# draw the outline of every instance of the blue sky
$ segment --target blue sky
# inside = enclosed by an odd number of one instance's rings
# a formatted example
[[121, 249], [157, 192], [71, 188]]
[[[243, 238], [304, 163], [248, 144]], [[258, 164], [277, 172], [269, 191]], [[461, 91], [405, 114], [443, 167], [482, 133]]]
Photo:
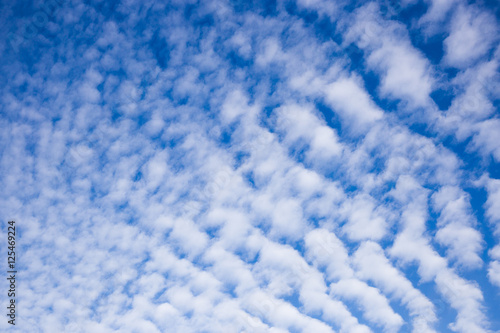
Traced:
[[[500, 89], [499, 4], [494, 1], [430, 0], [374, 1], [159, 1], [44, 0], [1, 2], [0, 169], [2, 235], [6, 245], [8, 220], [16, 220], [18, 231], [18, 315], [16, 327], [1, 319], [0, 330], [16, 332], [308, 332], [390, 332], [500, 332]], [[4, 278], [0, 288], [9, 289]]]

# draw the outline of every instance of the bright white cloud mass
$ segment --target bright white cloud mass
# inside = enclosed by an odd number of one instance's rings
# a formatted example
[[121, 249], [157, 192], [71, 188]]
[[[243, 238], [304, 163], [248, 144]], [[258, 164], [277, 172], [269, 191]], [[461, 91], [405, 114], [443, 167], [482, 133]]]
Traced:
[[[500, 332], [500, 84], [499, 3], [495, 1], [435, 0], [389, 1], [263, 0], [257, 1], [133, 0], [22, 0], [1, 3], [0, 160], [0, 199], [2, 266], [0, 289], [3, 310], [1, 332], [82, 332], [281, 333], [458, 332], [467, 333]], [[7, 220], [17, 221], [17, 314], [15, 327], [7, 322]]]

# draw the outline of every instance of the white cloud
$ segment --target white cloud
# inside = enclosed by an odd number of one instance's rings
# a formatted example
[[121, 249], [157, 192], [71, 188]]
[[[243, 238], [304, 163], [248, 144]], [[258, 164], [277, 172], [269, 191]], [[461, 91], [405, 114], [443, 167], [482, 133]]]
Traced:
[[325, 97], [335, 111], [339, 113], [354, 134], [358, 134], [365, 131], [376, 121], [383, 117], [383, 113], [371, 100], [365, 90], [361, 88], [355, 78], [341, 78], [325, 87]]
[[374, 201], [371, 197], [364, 195], [359, 195], [351, 200], [347, 201], [341, 209], [341, 213], [347, 220], [346, 224], [343, 226], [343, 230], [351, 240], [364, 240], [366, 239], [379, 240], [385, 236], [388, 228], [388, 224], [383, 215], [377, 211]]
[[495, 20], [492, 15], [485, 11], [481, 11], [472, 6], [459, 6], [455, 12], [451, 21], [450, 34], [444, 41], [445, 52], [444, 61], [449, 65], [461, 68], [470, 64], [474, 61], [485, 55], [490, 48], [496, 37], [498, 29]]
[[[14, 57], [2, 43], [6, 66], [2, 66], [0, 133], [1, 209], [4, 215], [16, 219], [20, 230], [19, 270], [24, 278], [19, 286], [19, 332], [43, 331], [52, 332], [358, 332], [398, 331], [431, 332], [449, 320], [435, 315], [457, 311], [451, 329], [461, 332], [487, 332], [495, 295], [481, 277], [487, 274], [492, 284], [499, 285], [499, 249], [484, 241], [482, 218], [464, 189], [476, 175], [495, 168], [499, 147], [495, 136], [498, 52], [490, 54], [495, 38], [466, 38], [495, 25], [490, 21], [479, 22], [469, 6], [455, 12], [451, 2], [434, 2], [427, 17], [450, 31], [443, 61], [426, 51], [428, 30], [417, 12], [410, 22], [397, 13], [384, 15], [374, 2], [355, 9], [322, 1], [299, 1], [296, 7], [281, 2], [247, 10], [248, 5], [217, 1], [189, 5], [181, 0], [168, 4], [128, 0], [111, 9], [86, 3], [62, 5], [44, 31], [25, 43], [26, 49]], [[498, 180], [485, 176], [476, 183], [489, 191], [484, 213], [497, 237]], [[438, 88], [453, 94], [450, 109], [441, 113], [429, 95]], [[26, 20], [16, 18], [14, 4], [6, 6], [11, 29]], [[350, 42], [360, 47], [357, 54], [343, 54]], [[483, 260], [488, 269], [463, 273], [481, 266]], [[447, 13], [461, 19], [454, 23], [447, 20]], [[487, 9], [476, 4], [480, 19]], [[435, 312], [432, 302], [447, 308]], [[0, 321], [0, 330], [7, 330], [7, 321]], [[454, 76], [445, 65], [457, 66]], [[465, 44], [478, 48], [464, 53]], [[460, 143], [447, 139], [452, 134]]]
[[382, 96], [394, 99], [401, 99], [409, 103], [413, 107], [427, 106], [430, 101], [429, 95], [432, 91], [434, 84], [433, 74], [428, 60], [412, 45], [407, 33], [400, 23], [383, 19], [378, 11], [378, 5], [371, 3], [356, 10], [353, 22], [349, 22], [346, 34], [346, 43], [353, 42], [365, 52], [366, 62], [369, 68], [378, 72], [381, 78], [380, 92]]
[[403, 324], [402, 318], [392, 310], [386, 298], [384, 298], [376, 288], [371, 287], [360, 281], [355, 279], [344, 279], [330, 285], [331, 291], [333, 294], [349, 300], [355, 300], [362, 308], [367, 319], [383, 327], [386, 332], [397, 332]]
[[500, 124], [500, 119], [494, 118], [483, 121], [477, 124], [477, 133], [474, 137], [472, 142], [472, 146], [476, 149], [482, 151], [487, 154], [491, 154], [495, 159], [496, 161], [500, 161], [500, 149], [497, 143], [500, 138], [497, 129]]
[[439, 229], [436, 234], [436, 240], [449, 248], [449, 257], [464, 266], [476, 268], [482, 266], [482, 261], [480, 257], [480, 253], [482, 249], [482, 238], [479, 232], [474, 228], [476, 224], [475, 218], [472, 215], [472, 209], [469, 203], [469, 196], [457, 187], [446, 186], [442, 188], [432, 196], [434, 209], [440, 213], [438, 220], [438, 225]]
[[437, 24], [443, 21], [445, 17], [456, 5], [460, 1], [456, 0], [428, 0], [426, 1], [429, 5], [429, 8], [423, 17], [420, 18], [419, 23], [422, 24]]
[[394, 313], [387, 300], [378, 290], [355, 278], [353, 269], [351, 268], [349, 256], [344, 246], [338, 238], [327, 230], [323, 229], [316, 229], [307, 234], [305, 241], [307, 249], [306, 256], [315, 266], [326, 268], [327, 279], [332, 282], [329, 287], [333, 296], [348, 300], [355, 300], [363, 310], [364, 317], [377, 325], [384, 326], [387, 331], [396, 331], [402, 324], [402, 319], [398, 314]]
[[385, 255], [382, 248], [376, 243], [369, 241], [363, 243], [353, 256], [353, 262], [356, 268], [356, 275], [362, 279], [371, 281], [385, 293], [395, 297], [408, 308], [410, 314], [413, 318], [413, 332], [435, 332], [432, 327], [437, 318], [435, 313], [434, 306], [429, 299], [424, 296], [419, 290], [413, 287], [411, 282], [399, 271], [393, 266]]
[[[447, 260], [439, 255], [430, 245], [429, 239], [423, 235], [425, 231], [426, 210], [427, 200], [421, 200], [413, 203], [411, 198], [416, 195], [424, 196], [425, 191], [416, 184], [399, 188], [403, 194], [405, 190], [414, 192], [412, 197], [404, 195], [400, 196], [402, 202], [406, 202], [406, 208], [402, 216], [402, 229], [397, 235], [393, 245], [389, 251], [390, 256], [397, 257], [405, 263], [417, 262], [419, 275], [423, 281], [434, 280], [439, 291], [452, 307], [457, 310], [457, 317], [455, 323], [449, 325], [459, 332], [467, 332], [471, 330], [481, 332], [486, 332], [486, 322], [482, 310], [482, 302], [483, 298], [481, 290], [474, 284], [459, 277], [452, 269], [448, 268]], [[404, 184], [409, 184], [406, 178]]]
[[328, 126], [315, 115], [309, 105], [305, 107], [297, 105], [283, 106], [278, 111], [278, 122], [279, 128], [286, 132], [285, 142], [292, 146], [300, 146], [303, 142], [309, 145], [309, 149], [306, 154], [307, 160], [321, 168], [339, 159], [342, 154], [343, 146], [339, 139], [337, 134], [332, 128]]
[[497, 203], [500, 198], [500, 180], [487, 177], [482, 177], [478, 182], [484, 182], [488, 193], [488, 197], [485, 206], [486, 211], [485, 214], [488, 218], [493, 228], [493, 231], [497, 239], [497, 245], [489, 250], [489, 255], [492, 259], [488, 268], [488, 277], [491, 283], [499, 287], [500, 287], [500, 245], [498, 245], [500, 237], [500, 210]]

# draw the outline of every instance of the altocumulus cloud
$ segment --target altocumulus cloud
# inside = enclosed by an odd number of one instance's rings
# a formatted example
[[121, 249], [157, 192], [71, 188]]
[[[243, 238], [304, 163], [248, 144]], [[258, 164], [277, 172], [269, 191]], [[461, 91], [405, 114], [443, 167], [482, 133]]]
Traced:
[[[2, 241], [6, 240], [6, 221], [15, 219], [18, 226], [18, 317], [15, 327], [2, 318], [0, 329], [7, 332], [326, 332], [453, 332], [474, 333], [499, 331], [500, 277], [500, 87], [499, 6], [495, 2], [439, 1], [273, 1], [177, 0], [167, 1], [33, 0], [1, 3], [0, 166]], [[1, 279], [2, 293], [8, 289], [6, 279]]]

